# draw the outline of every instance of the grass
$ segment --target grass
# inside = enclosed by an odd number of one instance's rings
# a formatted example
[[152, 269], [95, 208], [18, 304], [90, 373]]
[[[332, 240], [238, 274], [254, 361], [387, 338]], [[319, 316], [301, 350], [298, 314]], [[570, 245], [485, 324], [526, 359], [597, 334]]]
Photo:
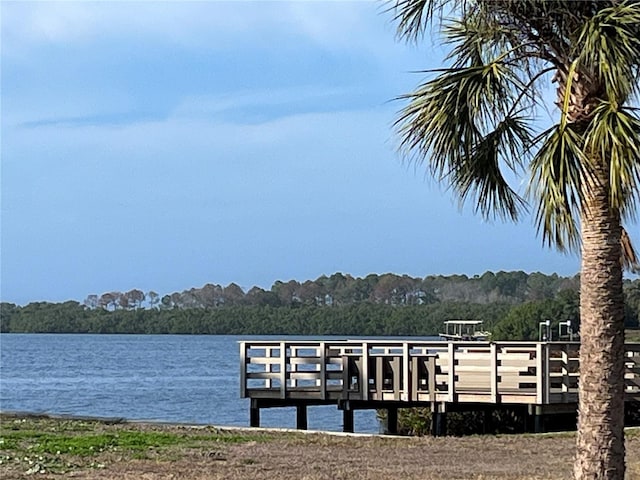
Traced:
[[[31, 478], [58, 480], [69, 477], [85, 479], [137, 478], [156, 479], [174, 478], [191, 479], [266, 480], [276, 478], [284, 480], [379, 480], [391, 478], [442, 480], [447, 479], [499, 480], [570, 479], [575, 433], [432, 438], [362, 437], [224, 429], [138, 423], [86, 421], [0, 415], [0, 479], [7, 480]], [[628, 479], [640, 478], [640, 429], [629, 430], [626, 434]]]
[[103, 468], [111, 461], [124, 459], [177, 458], [176, 450], [203, 449], [214, 450], [221, 445], [248, 442], [263, 442], [269, 437], [265, 434], [240, 434], [209, 428], [172, 427], [172, 431], [166, 431], [162, 426], [123, 424], [116, 425], [98, 421], [77, 421], [61, 420], [44, 417], [28, 417], [18, 418], [6, 415], [0, 415], [0, 478], [10, 478], [14, 476], [51, 473], [64, 474], [76, 470]]
[[[180, 443], [181, 438], [176, 435], [153, 432], [138, 432], [125, 431], [118, 433], [106, 433], [95, 435], [74, 436], [50, 434], [35, 434], [31, 436], [22, 436], [22, 440], [29, 439], [34, 440], [32, 451], [38, 453], [59, 454], [63, 451], [68, 451], [80, 456], [95, 455], [95, 453], [110, 449], [139, 450]], [[7, 434], [8, 440], [18, 440]]]
[[625, 341], [628, 342], [640, 342], [640, 328], [635, 328], [637, 329], [626, 329], [625, 332]]

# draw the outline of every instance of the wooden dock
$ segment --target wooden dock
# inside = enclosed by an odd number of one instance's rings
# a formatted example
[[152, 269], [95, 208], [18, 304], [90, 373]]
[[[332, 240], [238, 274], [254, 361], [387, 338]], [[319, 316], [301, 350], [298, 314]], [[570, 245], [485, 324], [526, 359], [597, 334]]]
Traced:
[[[397, 408], [429, 406], [433, 414], [433, 435], [446, 434], [446, 411], [483, 410], [505, 406], [524, 406], [531, 417], [534, 431], [545, 431], [545, 424], [550, 415], [576, 412], [578, 398], [579, 342], [453, 342], [398, 340], [341, 341], [240, 341], [240, 379], [241, 397], [250, 399], [250, 426], [260, 426], [260, 409], [285, 406], [296, 407], [296, 424], [299, 429], [307, 429], [307, 406], [335, 404], [343, 413], [343, 431], [354, 432], [353, 411], [359, 409], [386, 409], [388, 413], [388, 432], [395, 433], [397, 426]], [[625, 393], [627, 401], [640, 401], [640, 343], [627, 343], [625, 347]]]

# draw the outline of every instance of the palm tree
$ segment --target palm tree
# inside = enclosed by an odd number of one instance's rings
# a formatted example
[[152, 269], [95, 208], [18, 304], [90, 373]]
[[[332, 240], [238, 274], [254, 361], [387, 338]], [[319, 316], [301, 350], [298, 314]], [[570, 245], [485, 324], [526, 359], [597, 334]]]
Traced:
[[[624, 478], [623, 369], [624, 341], [623, 318], [622, 259], [632, 262], [636, 259], [622, 223], [633, 221], [640, 194], [640, 120], [632, 102], [638, 99], [640, 71], [640, 4], [638, 0], [611, 1], [469, 0], [394, 0], [391, 6], [401, 40], [416, 41], [435, 23], [440, 27], [445, 43], [451, 48], [447, 68], [430, 71], [430, 78], [402, 98], [406, 103], [396, 122], [401, 152], [409, 160], [425, 166], [431, 175], [449, 185], [462, 201], [473, 201], [477, 212], [491, 218], [518, 219], [530, 202], [534, 205], [536, 223], [544, 243], [562, 251], [581, 250], [581, 334], [578, 435], [574, 474], [577, 479], [620, 479]], [[545, 88], [556, 82], [558, 122], [538, 135], [534, 129], [545, 108]], [[527, 174], [530, 186], [522, 193], [513, 188], [510, 181]]]

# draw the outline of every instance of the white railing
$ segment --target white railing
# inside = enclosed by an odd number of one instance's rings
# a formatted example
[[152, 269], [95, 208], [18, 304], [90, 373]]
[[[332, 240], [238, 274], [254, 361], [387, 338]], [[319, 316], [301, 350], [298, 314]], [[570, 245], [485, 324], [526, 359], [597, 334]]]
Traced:
[[[322, 401], [347, 400], [413, 402], [449, 402], [547, 404], [576, 402], [578, 389], [578, 362], [579, 342], [426, 342], [380, 340], [354, 341], [240, 341], [241, 375], [241, 396], [256, 398], [302, 399]], [[626, 344], [625, 359], [625, 391], [628, 397], [640, 400], [640, 344]]]

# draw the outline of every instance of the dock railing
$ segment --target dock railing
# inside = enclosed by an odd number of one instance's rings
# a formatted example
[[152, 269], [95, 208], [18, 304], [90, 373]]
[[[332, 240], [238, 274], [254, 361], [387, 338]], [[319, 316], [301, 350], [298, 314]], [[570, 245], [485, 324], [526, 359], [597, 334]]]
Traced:
[[[340, 401], [428, 403], [480, 403], [545, 405], [577, 402], [579, 369], [579, 342], [459, 342], [384, 340], [347, 340], [339, 341], [240, 341], [241, 368], [240, 373], [241, 398], [272, 399], [326, 403], [335, 403]], [[627, 343], [625, 347], [625, 393], [628, 400], [640, 400], [640, 343]]]

